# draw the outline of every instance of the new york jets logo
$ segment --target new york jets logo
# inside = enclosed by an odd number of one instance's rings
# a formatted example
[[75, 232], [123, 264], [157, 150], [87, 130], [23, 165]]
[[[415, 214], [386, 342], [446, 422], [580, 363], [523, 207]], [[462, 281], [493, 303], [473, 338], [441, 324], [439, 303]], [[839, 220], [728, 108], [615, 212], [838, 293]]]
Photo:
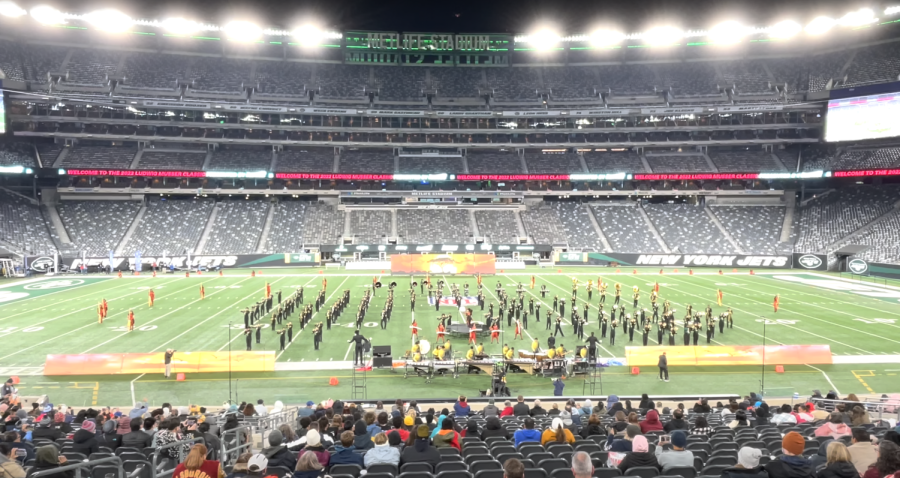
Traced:
[[853, 259], [848, 262], [848, 268], [852, 273], [857, 274], [863, 274], [868, 270], [868, 266], [867, 262], [861, 259]]
[[798, 260], [801, 266], [807, 269], [816, 269], [822, 265], [822, 261], [817, 255], [808, 254], [800, 257]]
[[31, 262], [31, 269], [38, 272], [46, 272], [51, 269], [54, 264], [54, 262], [52, 258], [44, 256], [45, 257], [39, 257], [35, 259]]
[[78, 279], [74, 279], [70, 280], [59, 280], [47, 281], [34, 284], [31, 284], [24, 286], [25, 289], [30, 290], [41, 290], [61, 288], [76, 286], [84, 283], [84, 280]]

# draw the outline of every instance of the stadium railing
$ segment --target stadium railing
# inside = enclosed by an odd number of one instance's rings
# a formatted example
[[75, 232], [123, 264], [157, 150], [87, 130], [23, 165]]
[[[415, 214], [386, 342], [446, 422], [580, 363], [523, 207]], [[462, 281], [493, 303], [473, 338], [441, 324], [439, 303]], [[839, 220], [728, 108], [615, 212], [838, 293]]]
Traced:
[[[158, 478], [167, 477], [171, 477], [178, 464], [183, 462], [186, 457], [181, 448], [184, 444], [192, 445], [196, 443], [200, 443], [205, 444], [205, 439], [201, 437], [194, 438], [177, 441], [166, 445], [161, 446], [155, 449], [152, 455], [151, 463], [154, 471], [154, 476]], [[161, 452], [178, 446], [178, 460], [174, 461], [167, 457], [161, 458]], [[173, 467], [170, 469], [163, 469], [170, 462]]]
[[[97, 467], [110, 466], [110, 471], [114, 465], [116, 469], [116, 478], [126, 478], [126, 474], [124, 470], [121, 458], [116, 456], [81, 462], [76, 462], [55, 468], [38, 471], [29, 471], [26, 475], [30, 478], [41, 478], [45, 476], [58, 476], [61, 472], [65, 472], [74, 470], [75, 474], [75, 478], [90, 478], [92, 474], [92, 469]], [[88, 472], [83, 476], [82, 471]]]
[[[819, 398], [809, 398], [816, 406], [832, 412], [838, 404], [852, 405], [863, 405], [873, 420], [887, 420], [892, 417], [896, 420], [900, 421], [900, 394], [896, 394], [892, 397], [875, 399], [866, 399], [858, 401], [838, 400]], [[877, 417], [873, 416], [877, 413]]]
[[[239, 456], [245, 451], [251, 451], [252, 443], [251, 427], [245, 425], [224, 431], [221, 438], [221, 448], [219, 458], [223, 466], [236, 462]], [[234, 447], [229, 448], [230, 444]]]

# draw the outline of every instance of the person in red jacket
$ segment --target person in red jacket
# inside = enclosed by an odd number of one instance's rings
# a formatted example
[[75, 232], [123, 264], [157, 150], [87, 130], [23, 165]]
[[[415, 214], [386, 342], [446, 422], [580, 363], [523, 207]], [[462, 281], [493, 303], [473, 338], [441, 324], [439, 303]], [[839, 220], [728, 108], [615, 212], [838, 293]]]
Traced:
[[223, 478], [225, 474], [219, 461], [206, 459], [208, 451], [207, 447], [202, 444], [197, 444], [192, 446], [188, 455], [183, 463], [177, 465], [172, 476], [174, 478], [188, 478], [202, 476], [212, 478]]
[[500, 416], [502, 417], [509, 416], [513, 416], [514, 414], [513, 408], [510, 401], [506, 401], [504, 404], [504, 408], [501, 412]]
[[639, 423], [642, 433], [646, 433], [650, 431], [662, 431], [665, 429], [660, 421], [658, 413], [655, 409], [652, 409], [647, 412], [645, 420], [644, 420]]

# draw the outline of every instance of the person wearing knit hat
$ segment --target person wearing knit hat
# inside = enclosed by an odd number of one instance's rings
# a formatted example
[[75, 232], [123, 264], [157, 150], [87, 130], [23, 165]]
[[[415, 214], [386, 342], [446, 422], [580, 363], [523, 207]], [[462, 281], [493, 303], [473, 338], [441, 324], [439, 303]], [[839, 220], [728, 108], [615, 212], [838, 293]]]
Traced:
[[93, 453], [99, 453], [99, 444], [97, 440], [96, 427], [96, 423], [90, 419], [83, 422], [80, 430], [76, 431], [73, 436], [72, 452], [85, 454], [85, 456], [89, 456]]
[[429, 439], [431, 432], [427, 425], [419, 425], [415, 431], [416, 438], [412, 445], [406, 446], [401, 453], [401, 461], [404, 463], [429, 463], [432, 467], [436, 467], [441, 461], [441, 453], [435, 447], [431, 446]]
[[649, 444], [645, 436], [639, 435], [632, 440], [632, 452], [627, 454], [623, 460], [619, 463], [618, 468], [622, 473], [626, 472], [628, 469], [636, 467], [653, 467], [659, 470], [660, 466], [654, 454], [649, 452]]
[[782, 440], [782, 448], [783, 454], [776, 459], [774, 459], [765, 466], [765, 470], [768, 474], [770, 478], [810, 478], [815, 476], [816, 472], [808, 460], [802, 455], [805, 447], [805, 439], [801, 434], [794, 431], [786, 433]]
[[721, 478], [768, 478], [768, 474], [764, 467], [759, 465], [759, 461], [762, 455], [762, 451], [758, 449], [749, 447], [742, 447], [738, 454], [738, 462], [735, 466], [722, 470]]
[[687, 434], [681, 430], [673, 431], [668, 441], [672, 446], [672, 450], [664, 450], [664, 445], [668, 442], [661, 438], [655, 450], [655, 455], [664, 473], [674, 467], [692, 467], [694, 464], [694, 459], [693, 452], [685, 449], [687, 445]]
[[[288, 447], [283, 445], [284, 440], [284, 436], [280, 430], [276, 429], [269, 433], [268, 438], [269, 447], [260, 451], [268, 460], [268, 466], [272, 467], [276, 466], [285, 467], [292, 470], [296, 467], [297, 460], [295, 453], [291, 452]], [[307, 442], [309, 445], [309, 438]]]
[[306, 441], [306, 445], [300, 452], [298, 456], [298, 461], [306, 453], [314, 453], [317, 457], [320, 463], [325, 467], [329, 466], [330, 454], [325, 447], [322, 446], [321, 440], [321, 436], [316, 429], [309, 429], [305, 435]]

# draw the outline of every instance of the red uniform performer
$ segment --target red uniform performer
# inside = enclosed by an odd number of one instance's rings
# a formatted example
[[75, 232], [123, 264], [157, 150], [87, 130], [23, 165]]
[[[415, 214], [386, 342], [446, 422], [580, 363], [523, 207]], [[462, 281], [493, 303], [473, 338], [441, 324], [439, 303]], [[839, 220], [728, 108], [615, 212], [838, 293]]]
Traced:
[[780, 296], [776, 295], [773, 302], [774, 312], [776, 312], [778, 311], [779, 303], [779, 297]]
[[495, 339], [499, 344], [499, 328], [496, 323], [491, 326], [491, 343], [494, 343]]
[[269, 283], [267, 281], [265, 288], [265, 298], [268, 299], [271, 295], [271, 287]]
[[102, 308], [102, 314], [105, 319], [108, 315], [108, 304], [106, 300], [104, 299], [102, 299], [102, 304], [101, 302]]
[[445, 340], [445, 328], [443, 323], [442, 323], [438, 325], [437, 332], [437, 338], [436, 343], [437, 341], [444, 342]]
[[155, 295], [154, 291], [151, 289], [150, 289], [148, 294], [149, 298], [149, 307], [151, 307], [154, 305]]
[[98, 321], [101, 325], [103, 323], [104, 315], [104, 313], [102, 303], [100, 304], [98, 304]]
[[468, 343], [475, 344], [476, 342], [476, 332], [477, 330], [474, 324], [470, 327], [469, 339]]
[[200, 289], [200, 296], [201, 300], [205, 299], [205, 288], [203, 284], [201, 284]]
[[520, 339], [524, 339], [521, 330], [521, 326], [520, 322], [516, 319], [515, 325], [515, 329], [514, 340], [517, 336]]
[[413, 320], [411, 328], [411, 335], [414, 340], [418, 340], [418, 326], [417, 321]]
[[132, 310], [129, 310], [127, 322], [128, 322], [127, 325], [128, 331], [133, 331], [135, 322], [134, 314]]

